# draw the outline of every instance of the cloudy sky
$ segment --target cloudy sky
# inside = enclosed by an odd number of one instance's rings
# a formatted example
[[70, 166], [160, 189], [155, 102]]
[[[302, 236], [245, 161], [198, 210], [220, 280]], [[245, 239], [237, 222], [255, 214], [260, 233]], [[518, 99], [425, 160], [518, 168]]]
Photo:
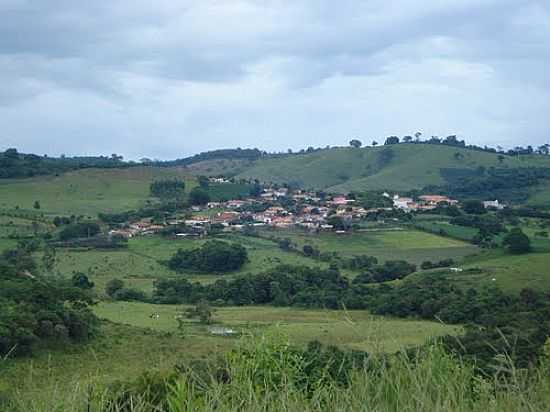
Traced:
[[473, 143], [495, 145], [540, 144], [550, 141], [550, 0], [370, 0], [366, 1], [302, 0], [295, 1], [245, 0], [108, 0], [86, 1], [64, 0], [0, 0], [0, 149], [16, 146], [22, 151], [51, 154], [109, 154], [115, 152], [136, 159], [143, 156], [167, 159], [221, 147], [258, 147], [269, 151], [344, 144], [354, 136], [366, 142], [392, 134], [401, 135], [422, 131], [425, 136], [458, 134]]

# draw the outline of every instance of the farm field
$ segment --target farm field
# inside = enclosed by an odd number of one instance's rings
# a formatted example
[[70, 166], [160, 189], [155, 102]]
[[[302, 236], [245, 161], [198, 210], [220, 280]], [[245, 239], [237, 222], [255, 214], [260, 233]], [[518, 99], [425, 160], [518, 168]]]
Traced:
[[309, 234], [298, 231], [263, 231], [262, 236], [273, 236], [277, 238], [288, 238], [300, 248], [307, 244], [317, 247], [321, 252], [337, 252], [343, 256], [364, 255], [376, 256], [380, 261], [403, 259], [418, 264], [426, 260], [440, 260], [446, 258], [453, 258], [458, 259], [478, 252], [479, 248], [465, 242], [415, 230], [380, 230], [341, 235], [333, 233]]
[[179, 177], [186, 180], [187, 190], [196, 184], [185, 169], [178, 168], [133, 167], [124, 169], [87, 169], [70, 172], [57, 176], [50, 176], [10, 180], [4, 179], [0, 181], [0, 208], [9, 209], [17, 207], [24, 209], [33, 209], [34, 201], [40, 201], [41, 211], [50, 215], [81, 215], [96, 217], [98, 212], [119, 212], [137, 208], [145, 203], [149, 196], [149, 185], [155, 179]]

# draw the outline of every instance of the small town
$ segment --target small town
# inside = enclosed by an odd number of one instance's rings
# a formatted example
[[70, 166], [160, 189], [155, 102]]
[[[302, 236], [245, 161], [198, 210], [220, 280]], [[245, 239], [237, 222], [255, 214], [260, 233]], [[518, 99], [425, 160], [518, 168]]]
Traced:
[[[297, 228], [317, 233], [323, 231], [344, 234], [355, 225], [373, 216], [378, 221], [380, 215], [390, 216], [394, 213], [429, 212], [439, 207], [460, 206], [459, 201], [442, 195], [420, 195], [415, 199], [385, 192], [379, 194], [380, 202], [386, 206], [367, 208], [361, 206], [354, 194], [334, 194], [328, 195], [322, 192], [299, 190], [292, 191], [285, 187], [264, 187], [258, 196], [196, 205], [181, 213], [166, 213], [163, 219], [148, 218], [125, 222], [108, 231], [110, 236], [118, 236], [128, 239], [135, 236], [148, 235], [162, 232], [169, 228], [173, 238], [203, 237], [212, 231], [241, 231], [251, 228], [267, 227], [277, 229]], [[502, 210], [505, 206], [496, 199], [482, 202], [486, 209]], [[223, 178], [210, 178], [209, 183], [231, 185], [231, 182]]]

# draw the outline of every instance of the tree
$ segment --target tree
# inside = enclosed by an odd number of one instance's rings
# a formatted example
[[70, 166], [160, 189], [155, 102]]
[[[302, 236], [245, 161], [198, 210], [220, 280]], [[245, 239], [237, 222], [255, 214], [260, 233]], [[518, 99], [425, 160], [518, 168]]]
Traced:
[[124, 282], [122, 280], [118, 279], [110, 279], [112, 280], [108, 281], [105, 287], [105, 291], [108, 296], [113, 297], [117, 291], [121, 290], [124, 286]]
[[52, 272], [55, 266], [56, 260], [56, 252], [55, 248], [47, 246], [46, 248], [45, 246], [44, 253], [42, 259], [42, 264], [44, 268], [47, 272]]
[[171, 269], [180, 272], [184, 272], [188, 270], [195, 270], [205, 272], [227, 272], [240, 269], [248, 259], [247, 251], [244, 247], [237, 243], [232, 244], [217, 240], [206, 241], [200, 248], [189, 250], [179, 249], [175, 255], [169, 260], [168, 265]]
[[360, 140], [356, 139], [353, 139], [349, 142], [350, 146], [351, 146], [355, 148], [360, 148], [362, 146], [362, 142]]
[[175, 179], [169, 180], [160, 180], [150, 183], [150, 192], [152, 196], [157, 197], [163, 199], [175, 199], [179, 200], [183, 197], [185, 189], [185, 182], [180, 180]]
[[198, 179], [199, 186], [204, 189], [208, 189], [209, 185], [209, 178], [205, 176], [198, 176], [197, 181]]
[[503, 155], [498, 155], [498, 160], [501, 165], [505, 159], [505, 156]]
[[37, 200], [36, 200], [33, 205], [33, 208], [37, 210], [39, 210], [41, 207], [40, 202]]
[[200, 301], [194, 308], [190, 308], [184, 311], [187, 318], [191, 319], [193, 318], [197, 318], [201, 324], [208, 324], [212, 323], [213, 313], [213, 309], [204, 301]]
[[475, 200], [469, 200], [464, 203], [463, 208], [464, 211], [469, 214], [482, 214], [486, 213], [486, 210], [482, 202]]
[[396, 136], [391, 136], [387, 138], [384, 144], [387, 145], [398, 144], [399, 142], [399, 138]]
[[531, 250], [531, 246], [529, 237], [519, 228], [513, 228], [508, 235], [504, 238], [503, 242], [503, 246], [505, 246], [510, 253], [519, 254], [527, 253]]
[[199, 187], [195, 187], [190, 191], [188, 199], [190, 204], [194, 206], [201, 206], [206, 205], [209, 201], [210, 203], [210, 197], [208, 193], [203, 189]]
[[74, 272], [73, 277], [72, 275], [71, 281], [72, 285], [78, 288], [83, 289], [90, 289], [94, 287], [94, 283], [90, 281], [87, 275], [81, 272]]
[[413, 139], [412, 136], [408, 135], [406, 136], [404, 136], [402, 140], [403, 140], [404, 143], [410, 143], [412, 140]]
[[372, 142], [372, 146], [374, 147], [378, 145], [378, 142], [374, 140]]

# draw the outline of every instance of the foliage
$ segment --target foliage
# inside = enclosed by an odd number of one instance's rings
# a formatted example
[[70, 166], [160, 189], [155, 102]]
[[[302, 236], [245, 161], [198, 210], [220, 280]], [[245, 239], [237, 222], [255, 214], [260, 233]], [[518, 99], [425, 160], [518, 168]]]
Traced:
[[185, 182], [181, 180], [174, 179], [172, 180], [158, 180], [151, 183], [150, 188], [150, 192], [152, 196], [157, 197], [163, 199], [180, 199], [183, 197], [185, 189]]
[[116, 168], [133, 166], [132, 164], [123, 162], [120, 157], [108, 157], [104, 156], [96, 157], [69, 157], [53, 158], [31, 154], [26, 154], [20, 153], [14, 148], [9, 148], [4, 153], [0, 152], [0, 178], [14, 178], [31, 177], [39, 175], [57, 174], [72, 170], [87, 168]]
[[183, 314], [189, 319], [198, 318], [199, 322], [203, 324], [208, 324], [212, 323], [213, 313], [213, 309], [209, 306], [207, 302], [201, 300], [195, 307], [186, 309]]
[[122, 280], [118, 279], [110, 279], [112, 280], [108, 281], [105, 287], [105, 291], [108, 296], [113, 297], [114, 297], [115, 293], [122, 289], [124, 287], [124, 283]]
[[89, 238], [94, 236], [100, 233], [100, 227], [97, 223], [91, 222], [85, 222], [83, 223], [77, 223], [65, 226], [59, 233], [59, 239], [62, 241], [78, 238]]
[[191, 205], [197, 206], [201, 206], [205, 205], [210, 201], [210, 197], [207, 191], [199, 187], [194, 187], [190, 192], [188, 196], [188, 200]]
[[482, 202], [481, 201], [473, 200], [469, 200], [465, 202], [464, 201], [463, 207], [464, 211], [469, 214], [473, 214], [477, 215], [486, 213], [487, 212]]
[[531, 243], [529, 237], [519, 228], [513, 228], [506, 236], [503, 240], [503, 246], [505, 246], [510, 253], [520, 254], [523, 253], [528, 253], [531, 249]]
[[17, 254], [9, 254], [11, 259], [0, 259], [0, 356], [7, 355], [11, 356], [26, 355], [30, 354], [35, 343], [44, 340], [53, 340], [61, 342], [66, 340], [85, 341], [95, 335], [97, 324], [97, 320], [88, 307], [92, 302], [90, 295], [81, 289], [72, 286], [70, 282], [46, 278], [37, 274], [33, 275], [26, 268], [24, 273], [20, 272], [22, 264], [13, 263], [11, 258], [22, 259], [22, 251]]
[[82, 289], [91, 289], [94, 287], [94, 283], [90, 281], [87, 275], [81, 272], [75, 272], [72, 277], [71, 280], [73, 286]]
[[228, 272], [240, 269], [248, 259], [248, 255], [246, 249], [242, 246], [238, 244], [230, 244], [226, 242], [213, 240], [205, 243], [199, 248], [191, 250], [187, 250], [181, 249], [169, 260], [168, 265], [171, 269], [180, 272], [192, 270], [211, 273], [214, 272]]

